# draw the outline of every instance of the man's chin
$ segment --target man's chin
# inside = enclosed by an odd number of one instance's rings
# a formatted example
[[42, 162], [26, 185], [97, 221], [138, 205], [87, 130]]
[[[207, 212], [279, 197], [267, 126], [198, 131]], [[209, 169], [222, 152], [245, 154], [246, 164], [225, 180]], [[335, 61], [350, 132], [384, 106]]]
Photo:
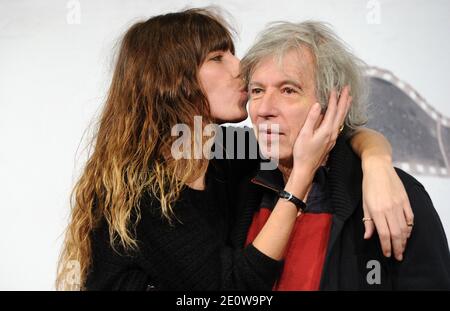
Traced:
[[268, 151], [263, 148], [260, 148], [260, 151], [261, 155], [264, 159], [277, 161], [279, 160], [279, 156], [278, 152], [272, 151]]
[[263, 148], [260, 147], [260, 154], [264, 159], [271, 160], [281, 163], [291, 163], [292, 161], [292, 155], [287, 155], [274, 150], [275, 151], [268, 151]]

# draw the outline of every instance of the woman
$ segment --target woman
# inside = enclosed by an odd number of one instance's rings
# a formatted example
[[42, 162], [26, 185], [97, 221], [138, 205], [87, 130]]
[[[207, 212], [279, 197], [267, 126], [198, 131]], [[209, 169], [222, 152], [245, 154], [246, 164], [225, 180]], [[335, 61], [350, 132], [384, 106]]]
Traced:
[[[57, 288], [76, 289], [145, 289], [148, 285], [161, 289], [271, 289], [282, 263], [271, 248], [275, 246], [277, 254], [285, 246], [269, 242], [273, 238], [272, 234], [282, 221], [283, 213], [273, 215], [267, 229], [258, 239], [260, 247], [237, 245], [230, 234], [236, 224], [232, 182], [239, 178], [239, 172], [226, 168], [228, 162], [192, 158], [175, 160], [171, 154], [171, 147], [176, 137], [171, 136], [171, 128], [177, 124], [185, 124], [194, 129], [194, 116], [201, 116], [203, 124], [240, 121], [248, 117], [245, 107], [247, 99], [239, 74], [239, 61], [234, 55], [234, 47], [230, 33], [221, 18], [206, 10], [194, 9], [158, 16], [132, 26], [124, 36], [106, 103], [100, 119], [94, 150], [73, 192], [73, 208], [59, 264]], [[369, 184], [375, 177], [382, 182], [370, 188], [400, 188], [395, 198], [402, 203], [392, 211], [393, 202], [390, 196], [383, 197], [386, 205], [377, 205], [378, 201], [369, 201], [365, 213], [368, 218], [373, 213], [383, 219], [401, 219], [395, 225], [403, 230], [407, 228], [404, 213], [408, 201], [389, 160], [391, 147], [377, 134], [365, 131], [352, 138], [352, 145], [368, 167], [364, 172]], [[303, 151], [310, 157], [317, 157], [331, 148], [333, 142], [314, 137], [314, 140], [299, 141], [299, 145], [310, 146]], [[349, 95], [339, 99], [338, 111], [327, 118], [330, 122], [342, 124], [349, 105]], [[310, 176], [315, 168], [299, 164], [299, 170]], [[280, 210], [289, 210], [292, 203], [279, 200]], [[302, 193], [307, 185], [301, 182], [294, 184], [298, 193]], [[397, 251], [402, 252], [405, 246], [401, 244]], [[337, 134], [338, 128], [328, 134]], [[80, 268], [74, 274], [73, 266]], [[405, 230], [402, 241], [407, 240]], [[373, 193], [366, 194], [370, 200]]]

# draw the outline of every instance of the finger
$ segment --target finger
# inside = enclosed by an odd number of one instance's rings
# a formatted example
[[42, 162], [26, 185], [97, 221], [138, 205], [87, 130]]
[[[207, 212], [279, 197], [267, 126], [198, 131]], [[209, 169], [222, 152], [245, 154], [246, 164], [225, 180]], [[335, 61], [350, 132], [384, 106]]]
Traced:
[[306, 119], [302, 129], [303, 132], [312, 134], [315, 130], [316, 124], [320, 116], [321, 108], [320, 103], [316, 103], [311, 106]]
[[370, 239], [372, 237], [375, 230], [375, 225], [374, 227], [373, 221], [367, 220], [368, 221], [364, 221], [364, 225], [365, 229], [364, 238], [366, 240]]
[[402, 256], [405, 251], [407, 242], [408, 240], [408, 228], [406, 220], [404, 216], [403, 209], [396, 209], [396, 214], [397, 222], [399, 225], [402, 237], [401, 239], [402, 247], [401, 252]]
[[413, 227], [414, 221], [414, 214], [411, 208], [410, 201], [409, 203], [409, 199], [407, 196], [407, 204], [403, 209], [403, 211], [406, 223], [408, 227], [408, 232], [407, 237], [410, 238]]
[[345, 86], [342, 91], [337, 104], [337, 111], [334, 122], [333, 127], [333, 128], [337, 129], [341, 128], [340, 127], [344, 122], [346, 116], [349, 110], [351, 102], [351, 98], [349, 95], [349, 87]]
[[337, 94], [335, 89], [333, 89], [330, 93], [329, 101], [328, 104], [327, 108], [322, 124], [325, 127], [329, 128], [333, 126], [337, 108]]
[[373, 222], [374, 221], [366, 221], [364, 222], [365, 230], [364, 239], [368, 240], [369, 239], [372, 237], [374, 232], [375, 232], [375, 226]]
[[314, 130], [317, 130], [320, 126], [323, 120], [323, 116], [322, 112], [320, 112], [316, 122], [314, 126]]
[[[365, 229], [364, 238], [366, 240], [370, 239], [372, 237], [375, 230], [375, 226], [372, 220], [366, 220], [365, 222], [364, 220], [364, 225]], [[364, 216], [364, 218], [372, 218], [369, 216], [371, 215], [366, 212], [367, 210], [365, 206], [367, 205], [363, 204]]]
[[388, 226], [390, 233], [392, 244], [392, 251], [395, 257], [400, 262], [403, 258], [403, 233], [396, 214], [390, 213], [386, 218]]
[[387, 224], [387, 222], [384, 216], [385, 215], [373, 215], [373, 220], [380, 240], [381, 246], [384, 256], [389, 257], [391, 256], [391, 240], [389, 228]]
[[345, 112], [343, 115], [341, 122], [340, 124], [339, 122], [339, 125], [344, 124], [346, 118], [350, 110], [352, 103], [353, 97], [351, 96], [349, 96], [349, 99], [346, 107]]

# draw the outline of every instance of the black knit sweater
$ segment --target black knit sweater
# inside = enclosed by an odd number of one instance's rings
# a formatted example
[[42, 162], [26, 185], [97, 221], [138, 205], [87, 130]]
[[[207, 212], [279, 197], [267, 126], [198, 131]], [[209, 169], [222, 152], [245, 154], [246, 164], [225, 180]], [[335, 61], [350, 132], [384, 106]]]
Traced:
[[158, 202], [147, 192], [141, 199], [141, 219], [137, 226], [136, 235], [139, 245], [138, 251], [126, 254], [122, 251], [116, 252], [110, 246], [107, 224], [104, 220], [91, 236], [93, 257], [93, 263], [87, 277], [85, 286], [87, 290], [144, 290], [148, 289], [175, 290], [270, 290], [278, 276], [282, 266], [282, 261], [276, 261], [265, 255], [251, 245], [244, 248], [242, 235], [246, 228], [238, 228], [248, 222], [235, 221], [243, 214], [237, 207], [236, 187], [243, 173], [253, 169], [258, 161], [240, 160], [211, 160], [206, 175], [206, 189], [202, 191], [185, 188], [174, 207], [176, 218], [171, 226], [162, 216]]

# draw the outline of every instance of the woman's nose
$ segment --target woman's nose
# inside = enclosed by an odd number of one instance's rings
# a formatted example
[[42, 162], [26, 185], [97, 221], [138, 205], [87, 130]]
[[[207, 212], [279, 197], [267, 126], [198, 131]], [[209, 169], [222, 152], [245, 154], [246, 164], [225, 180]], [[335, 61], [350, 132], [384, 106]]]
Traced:
[[239, 77], [240, 73], [240, 61], [236, 56], [232, 55], [230, 62], [231, 62], [232, 73], [234, 77]]

